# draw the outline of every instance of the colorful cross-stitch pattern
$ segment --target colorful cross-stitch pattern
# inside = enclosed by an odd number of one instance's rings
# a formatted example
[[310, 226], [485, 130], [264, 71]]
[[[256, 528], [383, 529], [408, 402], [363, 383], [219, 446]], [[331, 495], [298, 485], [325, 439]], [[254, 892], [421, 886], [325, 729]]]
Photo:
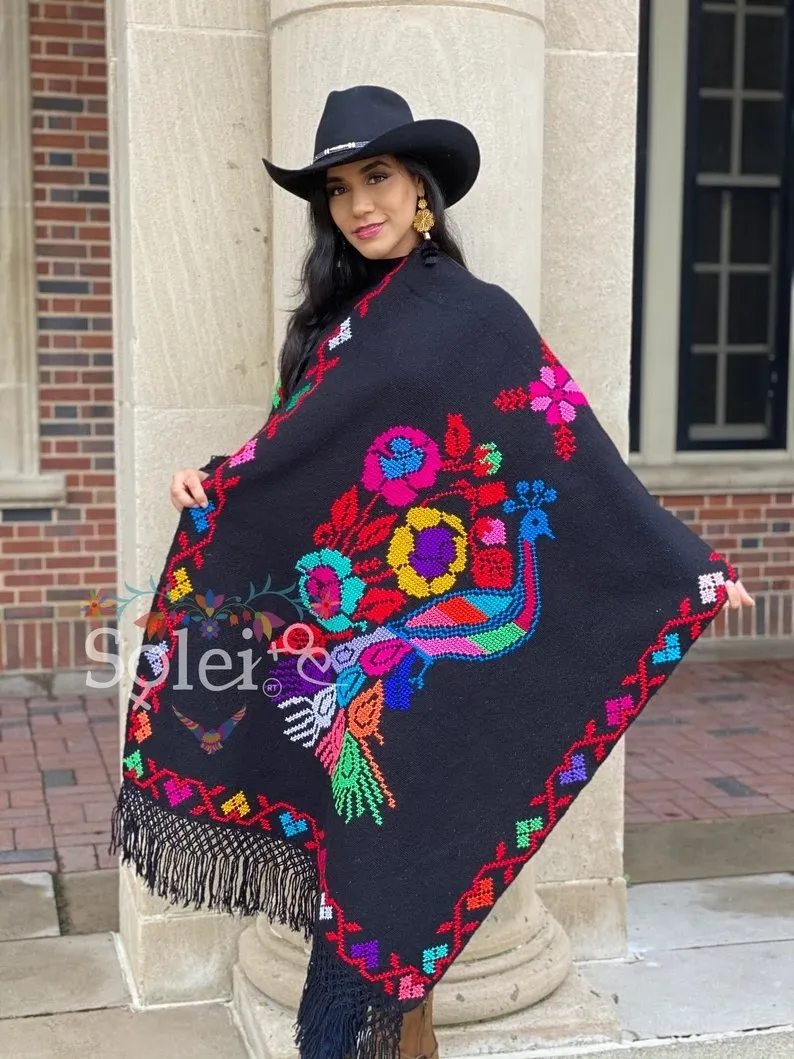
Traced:
[[[347, 908], [341, 875], [328, 870], [327, 832], [377, 843], [400, 824], [407, 779], [389, 758], [402, 724], [409, 733], [435, 700], [430, 688], [447, 674], [498, 672], [536, 651], [539, 665], [550, 612], [550, 582], [571, 532], [571, 472], [579, 444], [588, 456], [592, 418], [577, 387], [544, 343], [539, 367], [525, 386], [500, 392], [493, 403], [504, 413], [526, 409], [526, 430], [555, 458], [539, 460], [543, 476], [535, 478], [529, 458], [516, 468], [509, 416], [482, 418], [492, 436], [480, 436], [477, 417], [453, 408], [431, 426], [407, 416], [356, 443], [359, 467], [335, 484], [328, 507], [294, 555], [295, 585], [280, 591], [303, 611], [305, 637], [320, 646], [328, 669], [313, 664], [311, 651], [295, 651], [262, 610], [259, 620], [261, 639], [277, 660], [269, 674], [280, 689], [257, 698], [256, 709], [291, 765], [303, 756], [321, 788], [319, 819], [297, 804], [268, 799], [259, 766], [231, 774], [203, 771], [207, 761], [222, 766], [244, 742], [254, 710], [212, 713], [212, 727], [196, 722], [196, 710], [177, 711], [156, 687], [146, 694], [145, 721], [134, 720], [124, 760], [125, 796], [184, 827], [246, 855], [253, 880], [261, 880], [253, 851], [272, 857], [267, 872], [286, 864], [304, 871], [294, 911], [279, 892], [266, 903], [252, 889], [238, 890], [225, 861], [216, 863], [227, 885], [218, 904], [289, 917], [304, 928], [312, 915], [316, 946], [367, 985], [367, 996], [407, 1004], [428, 995], [520, 870], [536, 852], [704, 627], [724, 605], [727, 566], [716, 554], [677, 589], [647, 626], [591, 702], [578, 703], [548, 773], [521, 780], [494, 836], [477, 854], [478, 868], [455, 886], [456, 896], [426, 935], [396, 946], [368, 919]], [[246, 607], [226, 609], [233, 589], [192, 601], [229, 497], [264, 462], [265, 444], [315, 393], [323, 381], [355, 348], [358, 330], [390, 276], [320, 343], [302, 386], [285, 402], [278, 390], [269, 422], [240, 452], [252, 457], [222, 465], [213, 478], [213, 506], [204, 520], [184, 519], [166, 568], [164, 654], [152, 643], [144, 657], [150, 670], [172, 661], [177, 632], [194, 620], [207, 640]], [[158, 727], [167, 723], [178, 732], [196, 767], [167, 768], [156, 749]], [[139, 839], [134, 814], [126, 841], [142, 871], [154, 847]], [[297, 418], [285, 432], [297, 436], [303, 421]]]

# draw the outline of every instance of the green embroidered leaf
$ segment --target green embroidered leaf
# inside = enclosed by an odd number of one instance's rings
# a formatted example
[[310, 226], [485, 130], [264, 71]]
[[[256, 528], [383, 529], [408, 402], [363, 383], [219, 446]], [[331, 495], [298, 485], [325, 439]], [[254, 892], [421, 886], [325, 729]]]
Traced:
[[123, 759], [124, 768], [135, 772], [139, 780], [144, 774], [144, 767], [140, 750], [135, 750], [134, 752]]
[[297, 391], [294, 393], [285, 407], [285, 412], [293, 409], [301, 398], [312, 389], [313, 383], [307, 383]]
[[356, 740], [349, 732], [345, 732], [339, 757], [332, 776], [332, 790], [335, 808], [341, 818], [347, 823], [369, 812], [377, 824], [382, 825], [383, 819], [378, 807], [384, 802], [384, 795]]

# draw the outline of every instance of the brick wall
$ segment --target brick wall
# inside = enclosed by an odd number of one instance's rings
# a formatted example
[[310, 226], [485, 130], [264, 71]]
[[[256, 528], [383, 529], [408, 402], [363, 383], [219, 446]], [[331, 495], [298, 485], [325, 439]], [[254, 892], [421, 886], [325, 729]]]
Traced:
[[3, 509], [0, 524], [0, 604], [4, 608], [0, 667], [6, 669], [43, 670], [84, 664], [85, 620], [80, 615], [87, 588], [108, 589], [115, 585], [113, 362], [111, 304], [105, 0], [86, 0], [82, 3], [30, 3], [30, 52], [33, 105], [33, 136], [41, 468], [67, 474], [67, 504], [54, 509]]
[[724, 555], [736, 566], [747, 589], [756, 599], [756, 609], [743, 608], [740, 613], [728, 613], [727, 619], [714, 622], [710, 631], [714, 637], [784, 638], [794, 636], [792, 605], [794, 601], [794, 493], [762, 492], [712, 495], [679, 495], [662, 497], [661, 502]]
[[[0, 632], [0, 669], [36, 671], [85, 665], [84, 638], [89, 626], [80, 613], [88, 589], [112, 591], [115, 581], [113, 376], [104, 0], [85, 0], [81, 3], [30, 3], [38, 326], [42, 469], [67, 474], [67, 504], [55, 509], [5, 509], [0, 515], [0, 603], [4, 618]], [[663, 496], [662, 502], [733, 561], [759, 602], [757, 608], [713, 624], [714, 637], [791, 637], [794, 587], [794, 497], [789, 493]]]

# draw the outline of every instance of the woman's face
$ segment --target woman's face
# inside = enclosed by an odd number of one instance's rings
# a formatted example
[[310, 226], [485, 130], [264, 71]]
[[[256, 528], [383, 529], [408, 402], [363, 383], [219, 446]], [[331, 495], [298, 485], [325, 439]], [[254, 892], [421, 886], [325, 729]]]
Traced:
[[404, 256], [417, 246], [421, 237], [412, 227], [418, 200], [424, 193], [423, 182], [406, 171], [392, 155], [382, 155], [330, 168], [326, 174], [326, 190], [332, 219], [347, 241], [364, 256], [372, 260]]

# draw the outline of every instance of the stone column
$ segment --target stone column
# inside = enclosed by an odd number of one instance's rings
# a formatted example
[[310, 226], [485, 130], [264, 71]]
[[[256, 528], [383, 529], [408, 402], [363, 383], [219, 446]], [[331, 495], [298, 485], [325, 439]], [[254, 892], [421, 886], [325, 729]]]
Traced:
[[[483, 170], [473, 193], [453, 212], [473, 271], [505, 285], [536, 317], [539, 309], [544, 45], [543, 0], [498, 0], [489, 4], [460, 0], [442, 6], [420, 0], [395, 6], [324, 0], [272, 0], [272, 155], [279, 164], [300, 166], [311, 156], [313, 132], [328, 91], [357, 83], [377, 83], [396, 89], [411, 102], [416, 117], [450, 115], [471, 125], [483, 152]], [[610, 1009], [597, 1003], [572, 970], [569, 940], [535, 893], [533, 868], [526, 867], [437, 990], [436, 1021], [444, 1027], [441, 1050], [459, 1055], [518, 1050], [532, 1040], [613, 1034], [617, 1028]], [[261, 919], [242, 934], [234, 980], [234, 1006], [254, 1054], [279, 1059], [294, 1055], [293, 1022], [306, 971], [307, 951], [300, 938]], [[305, 206], [278, 191], [273, 198], [274, 275], [275, 305], [287, 308], [305, 243]], [[284, 314], [276, 322], [277, 337], [283, 330]], [[295, 76], [311, 66], [311, 76]]]
[[[628, 411], [632, 297], [636, 84], [638, 37], [638, 6], [635, 0], [547, 0], [547, 16], [542, 275], [542, 325], [547, 340], [586, 391], [601, 421], [623, 453], [628, 453]], [[571, 937], [577, 959], [611, 958], [626, 952], [626, 890], [623, 874], [623, 789], [624, 749], [622, 743], [548, 840], [536, 859], [540, 893]]]
[[[260, 158], [269, 140], [267, 5], [256, 0], [109, 0], [109, 44], [111, 89], [113, 250], [117, 370], [119, 581], [142, 587], [158, 576], [176, 524], [167, 489], [174, 469], [202, 464], [211, 454], [231, 451], [260, 426], [270, 402], [273, 378], [269, 248], [270, 188]], [[232, 964], [242, 921], [226, 916], [185, 912], [150, 897], [131, 873], [121, 873], [121, 938], [138, 997], [142, 1005], [210, 999], [230, 995]], [[140, 631], [124, 615], [122, 649], [124, 657], [139, 643]]]

